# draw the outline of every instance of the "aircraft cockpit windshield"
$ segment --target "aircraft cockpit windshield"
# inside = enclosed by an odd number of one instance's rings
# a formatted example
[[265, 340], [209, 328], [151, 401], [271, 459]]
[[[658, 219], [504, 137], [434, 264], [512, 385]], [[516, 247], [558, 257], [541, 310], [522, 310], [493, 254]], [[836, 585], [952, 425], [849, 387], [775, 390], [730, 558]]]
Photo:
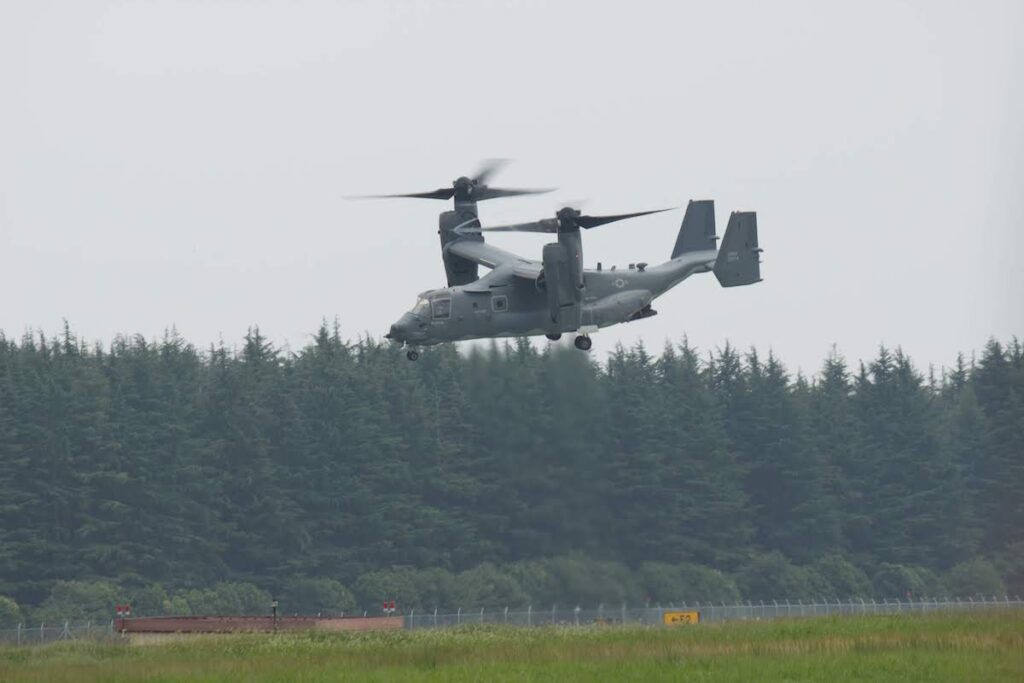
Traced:
[[412, 314], [425, 318], [430, 316], [430, 302], [425, 298], [421, 297], [417, 299], [415, 306], [411, 310]]

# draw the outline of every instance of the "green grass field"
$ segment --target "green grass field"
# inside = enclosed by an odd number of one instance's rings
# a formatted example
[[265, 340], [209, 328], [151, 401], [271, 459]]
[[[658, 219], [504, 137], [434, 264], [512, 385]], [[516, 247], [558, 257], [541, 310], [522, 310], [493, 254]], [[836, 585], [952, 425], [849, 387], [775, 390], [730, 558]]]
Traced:
[[472, 627], [431, 631], [336, 634], [250, 634], [206, 636], [149, 644], [69, 642], [40, 647], [0, 648], [0, 680], [4, 682], [175, 681], [411, 681], [576, 680], [769, 681], [798, 680], [1024, 681], [1024, 612], [827, 618], [685, 626], [661, 629], [592, 627], [580, 628], [542, 628]]

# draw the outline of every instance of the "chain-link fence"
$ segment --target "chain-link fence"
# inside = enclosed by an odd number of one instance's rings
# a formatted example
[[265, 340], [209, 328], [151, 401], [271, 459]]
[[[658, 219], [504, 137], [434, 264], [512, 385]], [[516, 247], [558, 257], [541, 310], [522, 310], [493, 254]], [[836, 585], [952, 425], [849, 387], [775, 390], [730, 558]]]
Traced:
[[33, 626], [21, 624], [9, 629], [0, 629], [0, 644], [21, 645], [37, 645], [61, 641], [80, 640], [95, 640], [112, 638], [116, 633], [114, 627], [114, 620], [103, 622], [95, 622], [73, 623], [69, 622], [51, 623], [43, 623]]
[[[405, 629], [437, 628], [478, 624], [497, 624], [515, 626], [545, 626], [636, 625], [659, 626], [666, 623], [666, 615], [672, 612], [697, 612], [701, 623], [741, 620], [759, 620], [820, 616], [887, 614], [913, 614], [937, 612], [1023, 609], [1024, 603], [1020, 597], [1013, 598], [999, 597], [864, 600], [858, 599], [827, 601], [761, 601], [730, 604], [705, 602], [685, 603], [640, 607], [600, 605], [596, 608], [567, 607], [554, 605], [547, 608], [457, 610], [453, 612], [436, 610], [423, 612], [413, 610], [404, 616]], [[61, 641], [110, 639], [116, 637], [115, 621], [104, 622], [40, 624], [33, 626], [21, 624], [14, 628], [0, 629], [0, 645], [37, 645]]]
[[888, 614], [1005, 609], [1021, 609], [1024, 603], [1020, 598], [1004, 598], [993, 597], [902, 600], [869, 600], [853, 599], [846, 601], [762, 601], [731, 604], [721, 603], [682, 603], [639, 608], [624, 606], [599, 606], [595, 609], [553, 606], [539, 609], [531, 606], [526, 609], [474, 610], [411, 612], [405, 616], [406, 629], [436, 628], [474, 624], [504, 624], [518, 626], [572, 626], [625, 624], [638, 625], [663, 625], [669, 612], [697, 612], [702, 623], [736, 620], [754, 620], [818, 616]]

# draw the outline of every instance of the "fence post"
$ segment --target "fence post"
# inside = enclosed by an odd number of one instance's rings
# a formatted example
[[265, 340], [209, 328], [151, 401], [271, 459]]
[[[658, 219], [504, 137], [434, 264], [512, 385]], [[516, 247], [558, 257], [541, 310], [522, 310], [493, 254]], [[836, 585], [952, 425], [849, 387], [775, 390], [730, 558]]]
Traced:
[[622, 625], [626, 625], [626, 605], [624, 601], [621, 608], [621, 621]]
[[528, 626], [532, 626], [532, 605], [528, 605], [527, 615], [528, 621]]
[[461, 625], [461, 607], [459, 607], [457, 611], [457, 625]]
[[438, 609], [435, 605], [435, 608], [433, 616], [434, 627], [436, 628], [438, 625], [438, 621], [437, 617], [438, 611]]
[[508, 613], [509, 609], [507, 605], [504, 609], [504, 623], [507, 624], [508, 622]]
[[22, 624], [19, 622], [17, 625], [17, 643], [20, 647], [21, 643], [21, 640]]
[[413, 607], [410, 611], [409, 616], [409, 630], [413, 630], [414, 628], [414, 618], [415, 610]]
[[44, 633], [44, 622], [41, 622], [40, 629], [40, 643], [44, 642], [45, 638]]
[[483, 624], [484, 622], [484, 609], [485, 608], [481, 607], [480, 614], [480, 623]]
[[556, 606], [554, 603], [552, 607], [552, 612], [551, 623], [553, 626], [556, 622]]

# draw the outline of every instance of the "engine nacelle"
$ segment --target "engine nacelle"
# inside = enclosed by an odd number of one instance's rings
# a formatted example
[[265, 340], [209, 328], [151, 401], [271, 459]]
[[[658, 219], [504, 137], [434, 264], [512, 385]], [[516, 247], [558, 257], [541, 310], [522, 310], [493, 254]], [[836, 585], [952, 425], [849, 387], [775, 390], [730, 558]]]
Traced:
[[559, 243], [549, 243], [543, 247], [543, 271], [537, 285], [546, 291], [549, 309], [549, 317], [552, 331], [557, 333], [578, 330], [581, 320], [580, 293], [575, 285], [574, 270], [572, 257], [564, 245]]
[[476, 216], [475, 204], [462, 206], [459, 211], [444, 211], [439, 216], [439, 232], [448, 286], [456, 286], [468, 284], [478, 279], [478, 265], [474, 262], [457, 255], [447, 252], [444, 248], [448, 243], [457, 240], [468, 240], [483, 241], [483, 237], [479, 234], [467, 233], [457, 233], [453, 230], [458, 226], [473, 220]]

